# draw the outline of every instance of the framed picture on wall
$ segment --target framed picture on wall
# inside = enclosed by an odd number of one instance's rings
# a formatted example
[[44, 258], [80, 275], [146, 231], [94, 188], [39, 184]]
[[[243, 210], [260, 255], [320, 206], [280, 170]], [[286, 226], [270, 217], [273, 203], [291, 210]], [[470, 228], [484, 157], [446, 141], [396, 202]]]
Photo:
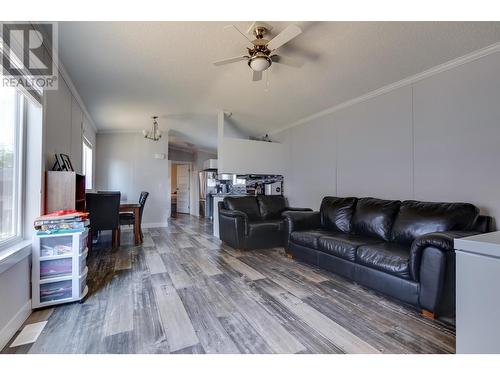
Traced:
[[62, 161], [64, 168], [67, 171], [74, 171], [73, 167], [70, 160], [69, 156], [65, 154], [60, 154], [60, 157]]

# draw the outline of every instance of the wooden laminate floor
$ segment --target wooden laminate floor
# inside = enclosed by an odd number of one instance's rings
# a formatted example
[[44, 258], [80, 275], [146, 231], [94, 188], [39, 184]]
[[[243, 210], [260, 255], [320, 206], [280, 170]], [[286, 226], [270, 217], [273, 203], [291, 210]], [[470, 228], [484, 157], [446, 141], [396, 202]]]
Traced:
[[109, 241], [89, 255], [89, 295], [84, 303], [75, 303], [34, 312], [27, 323], [49, 320], [35, 343], [12, 348], [6, 347], [2, 353], [453, 353], [455, 349], [455, 333], [453, 327], [421, 317], [415, 310], [401, 305], [331, 273], [286, 258], [282, 249], [241, 252], [224, 245], [210, 234], [212, 226], [203, 220], [181, 214], [177, 219], [172, 219], [168, 228], [145, 230], [143, 246], [133, 247], [132, 232], [122, 232], [122, 247], [111, 251]]

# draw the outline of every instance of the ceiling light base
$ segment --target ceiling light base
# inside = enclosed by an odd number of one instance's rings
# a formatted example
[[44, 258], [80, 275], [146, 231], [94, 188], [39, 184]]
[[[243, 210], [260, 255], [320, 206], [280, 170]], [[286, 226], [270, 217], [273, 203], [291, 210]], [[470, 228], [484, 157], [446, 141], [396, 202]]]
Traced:
[[248, 66], [254, 71], [261, 72], [266, 70], [271, 66], [272, 62], [271, 58], [266, 54], [261, 52], [257, 52], [257, 53], [248, 59]]

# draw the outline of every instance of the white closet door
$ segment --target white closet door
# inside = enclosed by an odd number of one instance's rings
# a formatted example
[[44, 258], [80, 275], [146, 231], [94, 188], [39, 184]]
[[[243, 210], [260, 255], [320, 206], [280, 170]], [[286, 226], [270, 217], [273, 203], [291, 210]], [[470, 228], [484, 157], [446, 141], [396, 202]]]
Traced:
[[189, 186], [190, 182], [189, 173], [190, 175], [189, 165], [177, 165], [177, 213], [183, 213], [190, 214], [189, 197], [190, 197], [189, 190]]

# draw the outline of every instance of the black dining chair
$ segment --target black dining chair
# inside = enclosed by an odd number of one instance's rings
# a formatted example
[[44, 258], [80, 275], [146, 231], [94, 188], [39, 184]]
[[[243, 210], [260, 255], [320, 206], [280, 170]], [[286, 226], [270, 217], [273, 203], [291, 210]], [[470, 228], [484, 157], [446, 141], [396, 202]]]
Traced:
[[[119, 214], [120, 222], [121, 225], [133, 225], [135, 221], [135, 218], [134, 213], [130, 212], [123, 212]], [[140, 214], [139, 221], [142, 226], [142, 219], [144, 207], [147, 199], [149, 195], [149, 192], [143, 191], [142, 191], [139, 198], [140, 210], [139, 208]], [[142, 227], [140, 231], [141, 240], [142, 242], [143, 238]]]
[[120, 193], [113, 192], [111, 193], [86, 193], [86, 208], [89, 213], [90, 226], [89, 241], [89, 248], [92, 249], [92, 237], [96, 232], [104, 230], [112, 230], [112, 247], [114, 248], [120, 245], [120, 221], [119, 217], [120, 199]]
[[106, 190], [98, 190], [97, 193], [102, 194], [121, 194], [121, 192], [120, 191]]

